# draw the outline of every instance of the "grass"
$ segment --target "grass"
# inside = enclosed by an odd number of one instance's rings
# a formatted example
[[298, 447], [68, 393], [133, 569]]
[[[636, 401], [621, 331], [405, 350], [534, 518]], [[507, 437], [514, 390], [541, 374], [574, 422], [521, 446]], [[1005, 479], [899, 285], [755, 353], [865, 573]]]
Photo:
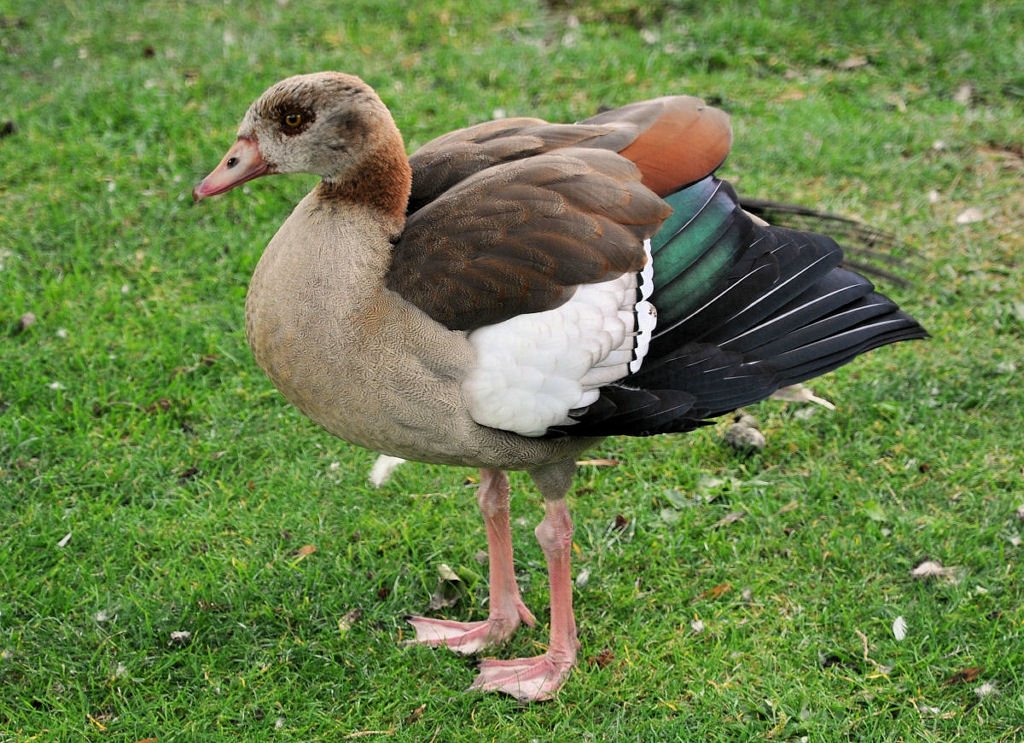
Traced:
[[[1019, 3], [941, 2], [908, 11], [904, 3], [718, 3], [562, 2], [394, 3], [49, 3], [6, 0], [0, 23], [0, 119], [10, 121], [0, 149], [0, 740], [541, 740], [1014, 740], [1024, 735], [1024, 574], [1020, 544], [1024, 398], [1019, 381], [1024, 314], [1021, 300], [1024, 13]], [[694, 91], [733, 113], [737, 144], [723, 172], [747, 193], [805, 203], [870, 220], [919, 251], [908, 288], [888, 287], [933, 333], [931, 341], [881, 350], [813, 384], [840, 409], [812, 414], [776, 401], [756, 408], [769, 446], [750, 458], [722, 446], [722, 426], [681, 438], [606, 441], [595, 453], [620, 465], [582, 468], [572, 506], [577, 525], [575, 570], [590, 574], [577, 595], [582, 664], [555, 702], [525, 708], [506, 698], [463, 694], [473, 667], [454, 655], [402, 646], [404, 613], [424, 610], [442, 562], [459, 571], [469, 591], [451, 617], [483, 616], [486, 568], [475, 557], [485, 543], [465, 471], [408, 464], [380, 491], [365, 482], [374, 455], [330, 439], [282, 401], [251, 360], [243, 335], [243, 296], [261, 248], [311, 181], [271, 178], [195, 209], [189, 187], [218, 161], [249, 101], [280, 76], [327, 67], [355, 72], [379, 88], [413, 149], [439, 133], [504, 112], [567, 120], [645, 96]], [[542, 558], [531, 534], [541, 508], [524, 477], [515, 476], [514, 528], [525, 600], [541, 617], [548, 604]], [[952, 580], [914, 580], [909, 572], [927, 557], [957, 569]], [[520, 632], [501, 655], [532, 653], [547, 639], [544, 627]], [[981, 209], [981, 222], [955, 222], [968, 207]], [[898, 615], [909, 625], [902, 643], [890, 631]], [[747, 516], [718, 528], [719, 519], [739, 510]]]

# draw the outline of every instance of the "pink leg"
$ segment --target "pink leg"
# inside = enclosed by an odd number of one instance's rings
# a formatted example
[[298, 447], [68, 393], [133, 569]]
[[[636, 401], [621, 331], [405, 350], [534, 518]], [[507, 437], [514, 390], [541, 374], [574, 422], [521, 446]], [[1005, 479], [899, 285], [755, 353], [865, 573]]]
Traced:
[[[564, 498], [545, 501], [545, 516], [536, 529], [536, 535], [545, 554], [549, 572], [551, 612], [550, 640], [547, 652], [534, 658], [507, 660], [483, 660], [480, 665], [480, 672], [470, 688], [505, 693], [525, 701], [539, 701], [551, 698], [560, 687], [575, 664], [579, 646], [573, 609], [570, 561], [573, 527]], [[571, 479], [572, 467], [562, 467], [556, 476], [568, 474]], [[547, 478], [536, 479], [543, 492]]]
[[488, 620], [473, 622], [461, 622], [422, 617], [412, 617], [408, 620], [413, 626], [417, 636], [410, 643], [445, 646], [461, 654], [473, 654], [488, 646], [498, 644], [508, 639], [523, 621], [532, 627], [536, 620], [521, 599], [514, 571], [510, 524], [509, 487], [506, 475], [500, 470], [482, 469], [477, 498], [485, 523], [488, 537], [490, 593]]

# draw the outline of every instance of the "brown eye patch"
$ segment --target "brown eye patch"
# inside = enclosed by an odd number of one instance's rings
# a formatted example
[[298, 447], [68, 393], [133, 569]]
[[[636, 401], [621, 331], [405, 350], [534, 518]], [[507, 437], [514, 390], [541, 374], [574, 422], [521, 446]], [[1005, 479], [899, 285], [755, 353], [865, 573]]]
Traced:
[[315, 116], [311, 110], [303, 108], [289, 107], [279, 111], [277, 116], [282, 132], [287, 135], [294, 135], [302, 132], [315, 120]]

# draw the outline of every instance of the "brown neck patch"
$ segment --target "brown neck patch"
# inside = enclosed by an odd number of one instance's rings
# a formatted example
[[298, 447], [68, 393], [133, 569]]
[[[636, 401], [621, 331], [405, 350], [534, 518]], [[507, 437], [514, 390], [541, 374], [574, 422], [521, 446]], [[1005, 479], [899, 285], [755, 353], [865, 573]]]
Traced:
[[396, 229], [400, 230], [404, 222], [411, 185], [411, 169], [400, 139], [396, 141], [387, 141], [367, 152], [360, 165], [338, 180], [322, 180], [317, 189], [319, 198], [324, 201], [363, 204], [398, 222]]

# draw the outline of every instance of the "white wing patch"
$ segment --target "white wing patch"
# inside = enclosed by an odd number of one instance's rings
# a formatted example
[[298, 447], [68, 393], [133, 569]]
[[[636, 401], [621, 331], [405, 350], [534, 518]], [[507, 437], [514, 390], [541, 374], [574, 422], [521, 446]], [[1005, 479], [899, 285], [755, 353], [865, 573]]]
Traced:
[[477, 353], [477, 364], [465, 380], [462, 388], [472, 417], [478, 424], [531, 436], [542, 436], [550, 426], [572, 424], [569, 411], [590, 405], [600, 397], [599, 388], [619, 380], [640, 368], [655, 324], [655, 309], [647, 300], [652, 289], [649, 241], [644, 241], [648, 256], [647, 267], [639, 274], [626, 274], [607, 282], [579, 286], [570, 301], [553, 310], [523, 315], [470, 332], [468, 338]]

